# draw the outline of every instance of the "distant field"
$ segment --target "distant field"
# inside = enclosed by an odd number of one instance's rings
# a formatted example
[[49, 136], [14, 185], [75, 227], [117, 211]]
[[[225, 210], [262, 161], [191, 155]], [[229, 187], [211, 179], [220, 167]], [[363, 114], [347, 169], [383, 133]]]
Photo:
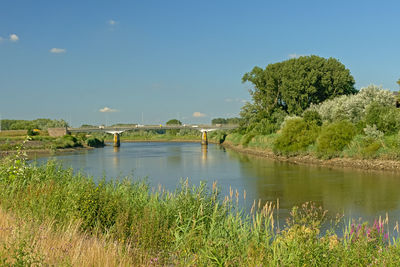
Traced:
[[6, 136], [10, 137], [15, 136], [26, 136], [27, 134], [27, 130], [2, 130], [4, 131], [0, 131], [0, 136]]

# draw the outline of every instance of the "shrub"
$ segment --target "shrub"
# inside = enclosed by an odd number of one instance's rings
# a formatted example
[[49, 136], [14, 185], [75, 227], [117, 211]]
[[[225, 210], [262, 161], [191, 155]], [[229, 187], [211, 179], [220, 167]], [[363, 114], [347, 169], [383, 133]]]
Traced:
[[30, 128], [27, 130], [27, 134], [30, 136], [34, 136], [38, 134], [38, 133], [33, 130], [35, 129]]
[[66, 135], [62, 137], [56, 139], [55, 143], [55, 147], [58, 148], [70, 148], [74, 147], [81, 146], [81, 145], [75, 137], [70, 135]]
[[253, 133], [249, 133], [245, 135], [244, 135], [241, 141], [241, 143], [243, 146], [247, 146], [251, 140], [255, 137], [255, 134]]
[[351, 122], [347, 121], [339, 121], [323, 126], [320, 134], [317, 140], [317, 152], [324, 156], [330, 157], [336, 155], [344, 149], [346, 145], [348, 145], [356, 134], [356, 128]]
[[208, 136], [210, 140], [214, 140], [212, 141], [219, 143], [217, 144], [222, 144], [224, 142], [227, 135], [228, 134], [224, 131], [211, 131]]
[[267, 135], [275, 132], [280, 129], [280, 127], [285, 118], [288, 114], [284, 111], [280, 109], [274, 111], [271, 115], [259, 114], [259, 118], [253, 118], [249, 115], [245, 115], [243, 111], [241, 114], [243, 118], [240, 123], [241, 123], [238, 130], [241, 134], [252, 133], [256, 135]]
[[86, 140], [86, 144], [90, 147], [104, 147], [104, 140], [99, 140], [99, 139], [95, 137], [91, 137]]
[[376, 102], [383, 106], [389, 107], [390, 106], [395, 107], [395, 99], [392, 92], [383, 89], [374, 85], [369, 86], [361, 89], [357, 95], [342, 96], [329, 100], [325, 101], [318, 105], [312, 105], [308, 110], [314, 110], [318, 112], [321, 116], [323, 121], [327, 121], [331, 122], [339, 120], [347, 120], [355, 124], [359, 122], [365, 115], [366, 109], [371, 103]]
[[303, 118], [306, 123], [313, 123], [319, 126], [322, 126], [322, 118], [320, 114], [317, 111], [313, 110], [306, 110], [303, 114]]
[[367, 107], [365, 117], [365, 123], [368, 125], [376, 125], [376, 129], [386, 134], [392, 134], [397, 132], [400, 128], [400, 114], [396, 107], [392, 106], [385, 106], [377, 102], [373, 102]]
[[86, 133], [77, 133], [76, 136], [77, 139], [81, 141], [86, 141], [87, 137], [86, 138]]
[[307, 123], [304, 119], [300, 118], [294, 118], [286, 121], [280, 136], [279, 135], [274, 144], [274, 152], [277, 153], [287, 154], [304, 151], [312, 144], [314, 143], [318, 135], [319, 128], [316, 124], [312, 123]]
[[368, 125], [363, 129], [366, 136], [366, 137], [370, 138], [374, 140], [381, 140], [384, 135], [384, 133], [383, 132], [378, 130], [375, 124], [372, 126]]

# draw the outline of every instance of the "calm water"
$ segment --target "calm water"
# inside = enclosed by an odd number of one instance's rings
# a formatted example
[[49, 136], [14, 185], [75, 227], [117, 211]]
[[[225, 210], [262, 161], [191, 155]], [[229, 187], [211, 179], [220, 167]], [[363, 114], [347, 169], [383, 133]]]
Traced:
[[[392, 222], [400, 220], [400, 174], [384, 172], [371, 172], [356, 170], [298, 165], [241, 154], [215, 145], [209, 145], [207, 149], [202, 149], [201, 145], [196, 143], [122, 143], [118, 150], [110, 146], [83, 152], [62, 155], [54, 157], [61, 161], [67, 167], [71, 167], [99, 179], [104, 176], [108, 179], [130, 175], [135, 179], [147, 177], [150, 184], [155, 187], [160, 184], [169, 190], [174, 190], [178, 185], [181, 179], [189, 178], [190, 183], [198, 185], [200, 181], [206, 181], [210, 187], [213, 181], [217, 181], [223, 195], [229, 195], [229, 188], [237, 189], [242, 200], [244, 189], [247, 194], [246, 201], [240, 201], [247, 209], [251, 206], [253, 199], [260, 199], [264, 202], [279, 200], [281, 209], [280, 216], [282, 220], [287, 216], [289, 210], [295, 205], [300, 205], [307, 201], [313, 201], [327, 209], [332, 217], [335, 213], [344, 213], [346, 217], [357, 218], [361, 217], [366, 220], [372, 220], [380, 215], [385, 217], [387, 211]], [[42, 163], [50, 158], [39, 158], [37, 162]]]

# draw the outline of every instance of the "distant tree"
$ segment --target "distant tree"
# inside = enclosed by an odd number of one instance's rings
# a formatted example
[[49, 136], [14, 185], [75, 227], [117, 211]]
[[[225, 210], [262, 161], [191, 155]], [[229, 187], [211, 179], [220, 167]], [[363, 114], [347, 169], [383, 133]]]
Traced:
[[30, 121], [26, 120], [2, 120], [2, 129], [5, 130], [23, 130], [34, 129], [47, 130], [48, 128], [61, 127], [67, 127], [68, 125], [64, 120], [60, 120], [40, 119]]
[[97, 128], [97, 126], [86, 124], [84, 124], [79, 127], [81, 128]]
[[238, 125], [240, 123], [241, 119], [236, 117], [232, 118], [218, 118], [212, 119], [211, 123], [212, 125], [221, 124], [233, 124]]
[[212, 125], [221, 124], [226, 124], [227, 122], [228, 121], [224, 118], [214, 118], [216, 119], [212, 119], [211, 123]]
[[304, 110], [309, 107], [312, 103], [317, 104], [340, 95], [356, 94], [357, 90], [354, 87], [355, 82], [349, 70], [341, 63], [337, 59], [331, 58], [327, 59], [313, 55], [291, 59], [278, 63], [270, 64], [264, 69], [255, 66], [252, 71], [243, 75], [242, 82], [251, 82], [254, 87], [250, 92], [253, 99], [253, 103], [246, 104], [244, 113], [248, 115], [250, 110], [255, 114], [257, 121], [269, 116], [279, 109], [291, 115], [301, 115]]
[[166, 125], [182, 125], [182, 122], [176, 119], [172, 119], [168, 121], [167, 120]]
[[397, 82], [397, 83], [400, 87], [400, 78]]

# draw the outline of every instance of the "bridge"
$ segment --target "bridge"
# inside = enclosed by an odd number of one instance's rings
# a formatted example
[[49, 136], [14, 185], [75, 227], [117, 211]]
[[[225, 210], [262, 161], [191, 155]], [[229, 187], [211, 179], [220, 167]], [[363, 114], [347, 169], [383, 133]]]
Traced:
[[88, 132], [104, 132], [109, 133], [114, 135], [114, 147], [120, 147], [120, 133], [127, 131], [150, 130], [161, 130], [184, 129], [197, 130], [202, 132], [202, 136], [201, 145], [208, 145], [207, 132], [218, 130], [229, 130], [239, 127], [236, 125], [164, 125], [166, 126], [160, 125], [137, 125], [130, 127], [108, 127], [86, 128], [68, 128], [67, 131], [71, 133]]

